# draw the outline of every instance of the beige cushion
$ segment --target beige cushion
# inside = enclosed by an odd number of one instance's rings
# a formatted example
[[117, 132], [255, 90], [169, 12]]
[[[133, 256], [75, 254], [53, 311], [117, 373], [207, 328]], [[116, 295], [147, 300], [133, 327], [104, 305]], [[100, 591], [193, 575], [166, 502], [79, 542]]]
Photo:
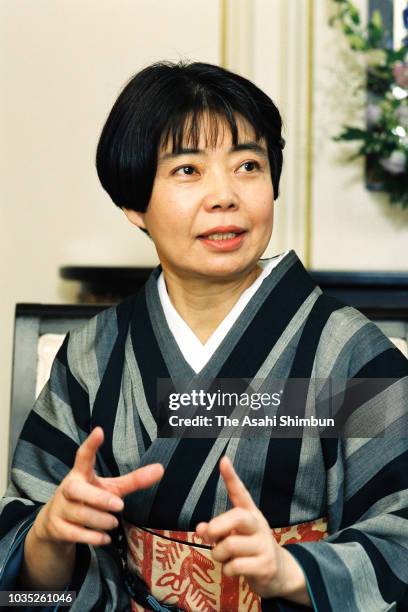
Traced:
[[55, 357], [66, 336], [63, 334], [43, 334], [38, 340], [37, 355], [38, 358], [37, 365], [36, 399], [49, 378], [52, 364]]

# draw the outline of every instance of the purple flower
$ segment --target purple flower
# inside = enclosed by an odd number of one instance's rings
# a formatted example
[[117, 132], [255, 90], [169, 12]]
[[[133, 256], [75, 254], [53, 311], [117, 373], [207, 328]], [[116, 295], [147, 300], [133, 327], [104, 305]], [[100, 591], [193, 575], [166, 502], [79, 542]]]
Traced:
[[408, 62], [396, 62], [393, 67], [393, 74], [397, 85], [404, 89], [408, 89]]

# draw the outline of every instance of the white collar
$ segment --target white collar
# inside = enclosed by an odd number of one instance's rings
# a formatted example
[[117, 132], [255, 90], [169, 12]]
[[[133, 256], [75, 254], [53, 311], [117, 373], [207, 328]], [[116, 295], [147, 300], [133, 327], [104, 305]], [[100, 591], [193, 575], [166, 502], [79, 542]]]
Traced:
[[223, 340], [247, 304], [260, 286], [262, 282], [271, 272], [282, 259], [287, 255], [289, 251], [273, 258], [259, 261], [259, 265], [263, 267], [263, 270], [259, 277], [242, 293], [237, 302], [215, 330], [209, 339], [203, 345], [201, 342], [174, 307], [169, 297], [164, 278], [163, 271], [159, 276], [157, 280], [158, 291], [162, 307], [169, 327], [185, 359], [197, 374], [204, 367]]

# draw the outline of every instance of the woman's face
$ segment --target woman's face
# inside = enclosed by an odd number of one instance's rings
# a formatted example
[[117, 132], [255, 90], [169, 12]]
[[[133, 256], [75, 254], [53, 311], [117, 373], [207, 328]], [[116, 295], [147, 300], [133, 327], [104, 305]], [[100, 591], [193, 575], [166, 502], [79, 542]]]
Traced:
[[204, 119], [197, 149], [186, 143], [181, 154], [172, 154], [171, 144], [159, 151], [157, 171], [149, 204], [146, 213], [124, 210], [129, 219], [138, 226], [147, 229], [155, 245], [164, 272], [183, 279], [202, 278], [217, 280], [237, 278], [250, 272], [266, 248], [272, 234], [274, 194], [265, 140], [256, 141], [253, 128], [238, 116], [237, 123], [239, 131], [238, 146], [233, 147], [229, 126], [221, 123], [218, 132], [218, 139], [214, 148], [206, 145], [206, 125]]

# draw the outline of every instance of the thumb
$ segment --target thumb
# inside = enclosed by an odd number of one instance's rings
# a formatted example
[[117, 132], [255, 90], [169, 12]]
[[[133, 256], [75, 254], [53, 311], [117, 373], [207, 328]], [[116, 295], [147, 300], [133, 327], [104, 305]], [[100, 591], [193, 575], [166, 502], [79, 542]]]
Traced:
[[152, 486], [161, 479], [164, 473], [163, 465], [155, 463], [157, 464], [149, 464], [124, 475], [110, 478], [108, 477], [97, 477], [97, 482], [105, 489], [109, 490], [122, 497], [138, 490], [148, 488]]

